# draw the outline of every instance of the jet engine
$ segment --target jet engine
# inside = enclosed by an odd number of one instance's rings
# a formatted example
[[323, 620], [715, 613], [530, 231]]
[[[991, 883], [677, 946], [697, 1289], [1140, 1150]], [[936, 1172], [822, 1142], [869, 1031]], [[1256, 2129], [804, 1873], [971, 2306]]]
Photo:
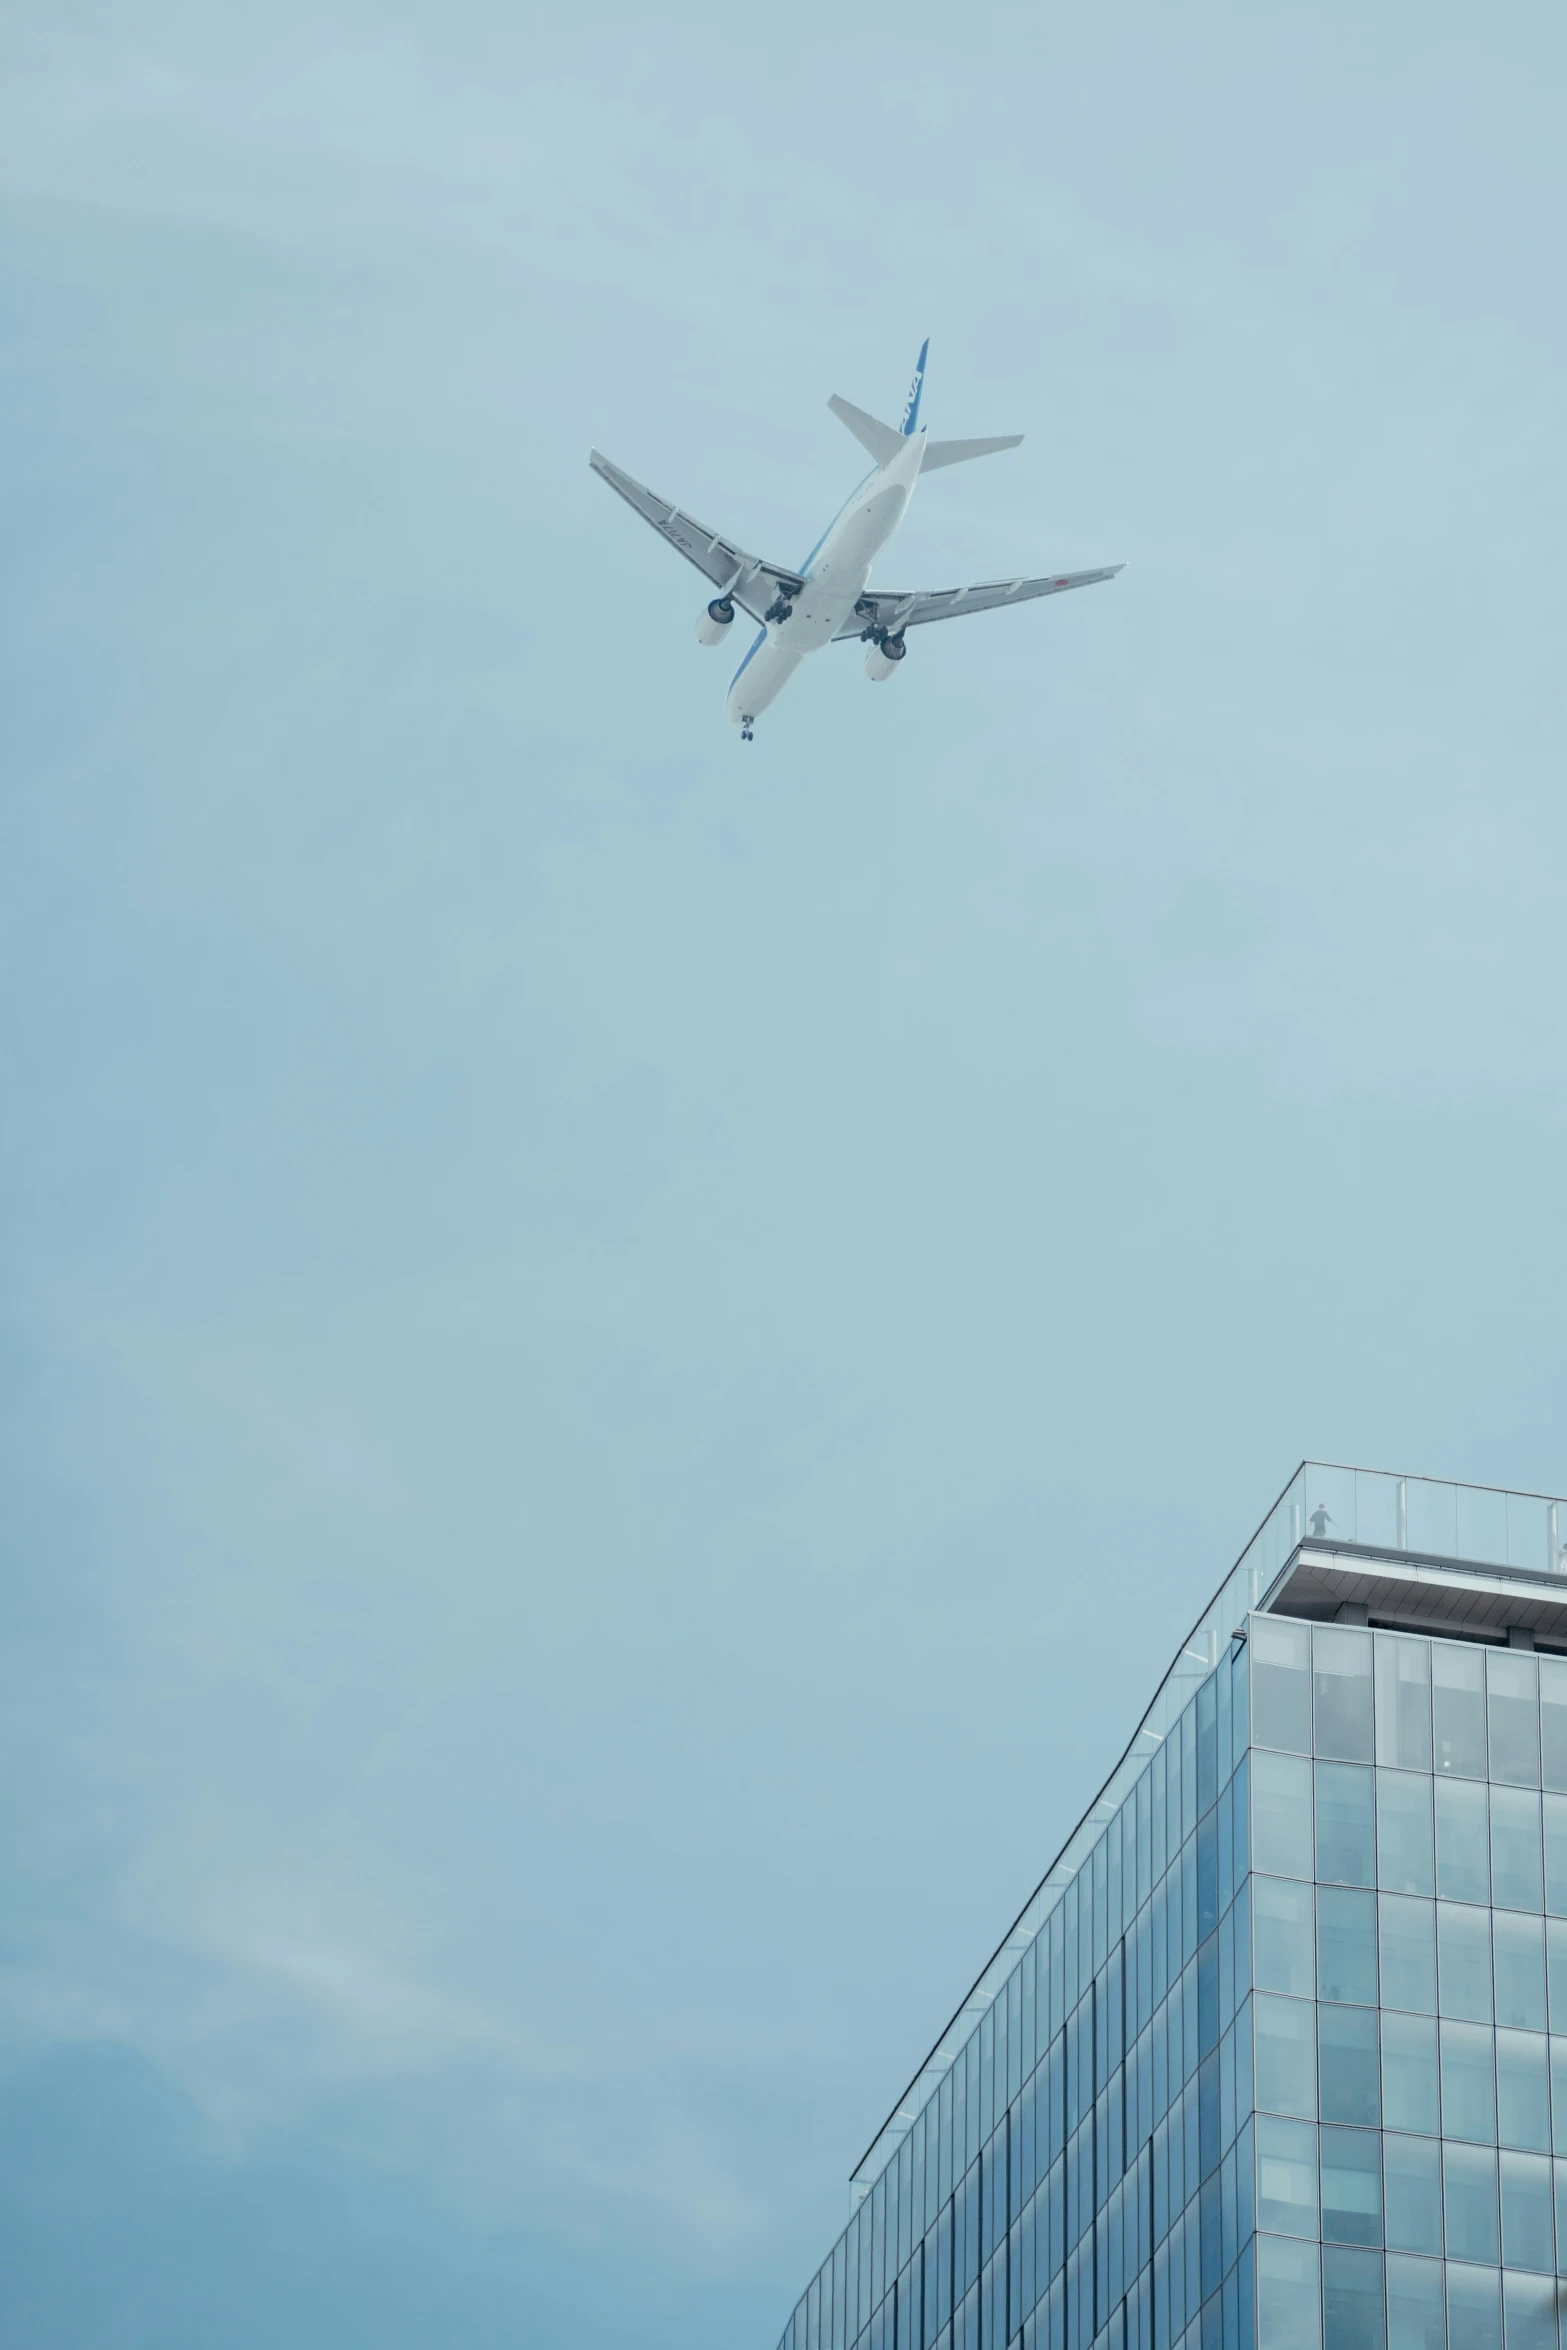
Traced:
[[907, 648], [905, 639], [900, 635], [890, 635], [872, 645], [865, 662], [865, 673], [872, 682], [884, 681], [895, 675], [898, 666], [906, 656]]
[[723, 641], [734, 620], [736, 608], [729, 597], [720, 597], [709, 602], [699, 620], [697, 628], [698, 642], [705, 646], [716, 646]]

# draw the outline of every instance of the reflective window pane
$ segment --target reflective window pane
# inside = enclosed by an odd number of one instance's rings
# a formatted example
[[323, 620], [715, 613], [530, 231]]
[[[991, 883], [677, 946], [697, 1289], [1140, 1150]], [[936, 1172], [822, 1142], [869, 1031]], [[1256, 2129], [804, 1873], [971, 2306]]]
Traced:
[[1251, 1878], [1255, 1977], [1256, 1987], [1308, 1998], [1314, 1996], [1313, 1951], [1313, 1886], [1298, 1881], [1257, 1875]]
[[1386, 2241], [1390, 2248], [1424, 2254], [1440, 2254], [1442, 2248], [1440, 2170], [1440, 2148], [1437, 2139], [1388, 2135], [1383, 2139]]
[[1440, 1779], [1435, 1786], [1435, 1832], [1438, 1891], [1447, 1898], [1483, 1904], [1489, 1901], [1489, 1846], [1487, 1791], [1483, 1784]]
[[1483, 1779], [1486, 1774], [1486, 1737], [1483, 1651], [1437, 1641], [1432, 1648], [1432, 1684], [1435, 1769], [1440, 1776], [1450, 1774]]
[[1317, 2130], [1312, 2123], [1259, 2114], [1255, 2124], [1257, 2183], [1257, 2225], [1277, 2233], [1316, 2238], [1318, 2230]]
[[1254, 1749], [1251, 1760], [1253, 1841], [1252, 1856], [1254, 1869], [1275, 1875], [1310, 1879], [1313, 1874], [1311, 1763], [1291, 1756]]
[[1550, 2160], [1525, 2153], [1503, 2152], [1500, 2157], [1503, 2263], [1508, 2267], [1550, 2272], [1555, 2266], [1552, 2176]]
[[1324, 2121], [1372, 2127], [1380, 2121], [1377, 2010], [1353, 2007], [1322, 2006], [1317, 2009], [1321, 2115]]
[[1376, 1696], [1376, 1761], [1387, 1765], [1430, 1773], [1431, 1765], [1431, 1723], [1428, 1643], [1405, 1636], [1379, 1633], [1374, 1636]]
[[1383, 2118], [1386, 2128], [1436, 2134], [1440, 2126], [1436, 2024], [1424, 2017], [1386, 2013], [1381, 2017]]
[[1321, 2182], [1321, 2228], [1323, 2240], [1365, 2246], [1380, 2246], [1382, 2237], [1381, 2172], [1381, 2138], [1375, 2130], [1323, 2127], [1320, 2148]]
[[1446, 2350], [1441, 2264], [1436, 2260], [1401, 2257], [1390, 2254], [1386, 2260], [1388, 2350]]
[[1493, 2035], [1488, 2027], [1444, 2021], [1440, 2028], [1440, 2057], [1443, 2137], [1495, 2143], [1494, 2068]]
[[1372, 1770], [1349, 1763], [1323, 1762], [1316, 1767], [1316, 1875], [1319, 1883], [1341, 1883], [1370, 1887], [1375, 1880], [1374, 1790]]
[[1492, 2149], [1443, 2142], [1444, 2223], [1449, 2258], [1495, 2263], [1499, 2260], [1496, 2157]]
[[1492, 1780], [1528, 1786], [1540, 1785], [1540, 1759], [1536, 1660], [1532, 1654], [1509, 1650], [1494, 1650], [1487, 1657], [1490, 1775]]
[[1385, 2350], [1383, 2262], [1379, 2253], [1325, 2245], [1322, 2258], [1324, 2350]]
[[1255, 1744], [1309, 1755], [1311, 1743], [1310, 1633], [1308, 1626], [1261, 1614], [1252, 1618], [1249, 1645], [1251, 1664], [1252, 1734]]
[[1258, 2340], [1268, 2350], [1321, 2350], [1320, 2275], [1318, 2246], [1289, 2238], [1260, 2234], [1256, 2240]]
[[1548, 2045], [1544, 2035], [1500, 2029], [1496, 2037], [1498, 2133], [1502, 2145], [1548, 2153], [1551, 2144]]
[[1492, 1898], [1498, 1908], [1540, 1911], [1543, 1907], [1540, 1800], [1535, 1791], [1513, 1786], [1494, 1786], [1490, 1789]]
[[1546, 1923], [1547, 1976], [1550, 2022], [1554, 2030], [1567, 2032], [1567, 1922], [1550, 1919]]
[[1468, 2268], [1449, 2262], [1446, 2274], [1450, 2350], [1502, 2350], [1499, 2298], [1499, 2276], [1494, 2269]]
[[1491, 1963], [1490, 1914], [1485, 1910], [1447, 1902], [1436, 1904], [1440, 2013], [1469, 2021], [1490, 2021], [1493, 2014]]
[[1318, 1962], [1318, 1998], [1374, 2006], [1377, 2000], [1376, 1896], [1370, 1892], [1323, 1885], [1317, 1896]]
[[1257, 2108], [1310, 2118], [1316, 2113], [1315, 2011], [1308, 2002], [1258, 1993], [1252, 1999], [1255, 2033], [1255, 2093]]
[[1543, 1782], [1546, 1787], [1567, 1791], [1567, 1660], [1543, 1657], [1538, 1658], [1541, 1707], [1542, 1761]]
[[1548, 1794], [1543, 1798], [1544, 1814], [1545, 1906], [1554, 1916], [1567, 1917], [1567, 1796]]
[[1553, 2127], [1553, 2150], [1559, 2154], [1567, 2154], [1567, 2039], [1553, 2038], [1549, 2041]]
[[1556, 2284], [1553, 2279], [1511, 2272], [1504, 2279], [1506, 2350], [1557, 2350]]
[[1379, 1955], [1382, 2004], [1429, 2013], [1436, 2011], [1434, 1908], [1432, 1902], [1385, 1894], [1379, 1898]]
[[1344, 1627], [1317, 1626], [1313, 1635], [1314, 1668], [1315, 1752], [1320, 1756], [1368, 1762], [1373, 1759], [1372, 1646], [1370, 1632]]
[[1496, 1911], [1492, 1917], [1496, 2020], [1505, 2026], [1543, 2032], [1547, 2022], [1543, 1921], [1535, 1917]]
[[1385, 1891], [1429, 1895], [1435, 1891], [1432, 1816], [1432, 1782], [1429, 1777], [1380, 1769], [1377, 1774], [1377, 1847], [1378, 1883]]

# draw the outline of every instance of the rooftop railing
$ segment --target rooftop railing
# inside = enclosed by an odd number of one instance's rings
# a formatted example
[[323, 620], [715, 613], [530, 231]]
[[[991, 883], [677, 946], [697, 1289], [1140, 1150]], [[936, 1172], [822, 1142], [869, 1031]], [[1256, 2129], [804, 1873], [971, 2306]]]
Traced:
[[946, 2027], [850, 2177], [855, 2203], [869, 2190], [1099, 1838], [1245, 1615], [1254, 1608], [1302, 1541], [1317, 1540], [1539, 1575], [1567, 1575], [1567, 1499], [1305, 1461], [1295, 1473], [1188, 1636], [1113, 1771]]

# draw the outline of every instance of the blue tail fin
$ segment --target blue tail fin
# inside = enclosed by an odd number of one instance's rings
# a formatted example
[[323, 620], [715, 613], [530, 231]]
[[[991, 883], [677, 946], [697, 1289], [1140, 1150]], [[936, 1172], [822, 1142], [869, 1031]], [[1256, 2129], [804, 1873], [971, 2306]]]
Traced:
[[928, 336], [922, 345], [902, 417], [900, 430], [904, 437], [912, 436], [917, 429], [920, 403], [929, 345]]

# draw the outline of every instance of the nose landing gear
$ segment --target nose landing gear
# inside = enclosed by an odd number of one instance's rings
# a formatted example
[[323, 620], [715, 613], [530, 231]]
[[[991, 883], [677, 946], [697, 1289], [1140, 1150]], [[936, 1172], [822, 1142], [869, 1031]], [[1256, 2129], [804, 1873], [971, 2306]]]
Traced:
[[741, 733], [740, 738], [742, 742], [750, 742], [754, 740], [753, 721], [750, 716], [743, 716], [741, 720]]

